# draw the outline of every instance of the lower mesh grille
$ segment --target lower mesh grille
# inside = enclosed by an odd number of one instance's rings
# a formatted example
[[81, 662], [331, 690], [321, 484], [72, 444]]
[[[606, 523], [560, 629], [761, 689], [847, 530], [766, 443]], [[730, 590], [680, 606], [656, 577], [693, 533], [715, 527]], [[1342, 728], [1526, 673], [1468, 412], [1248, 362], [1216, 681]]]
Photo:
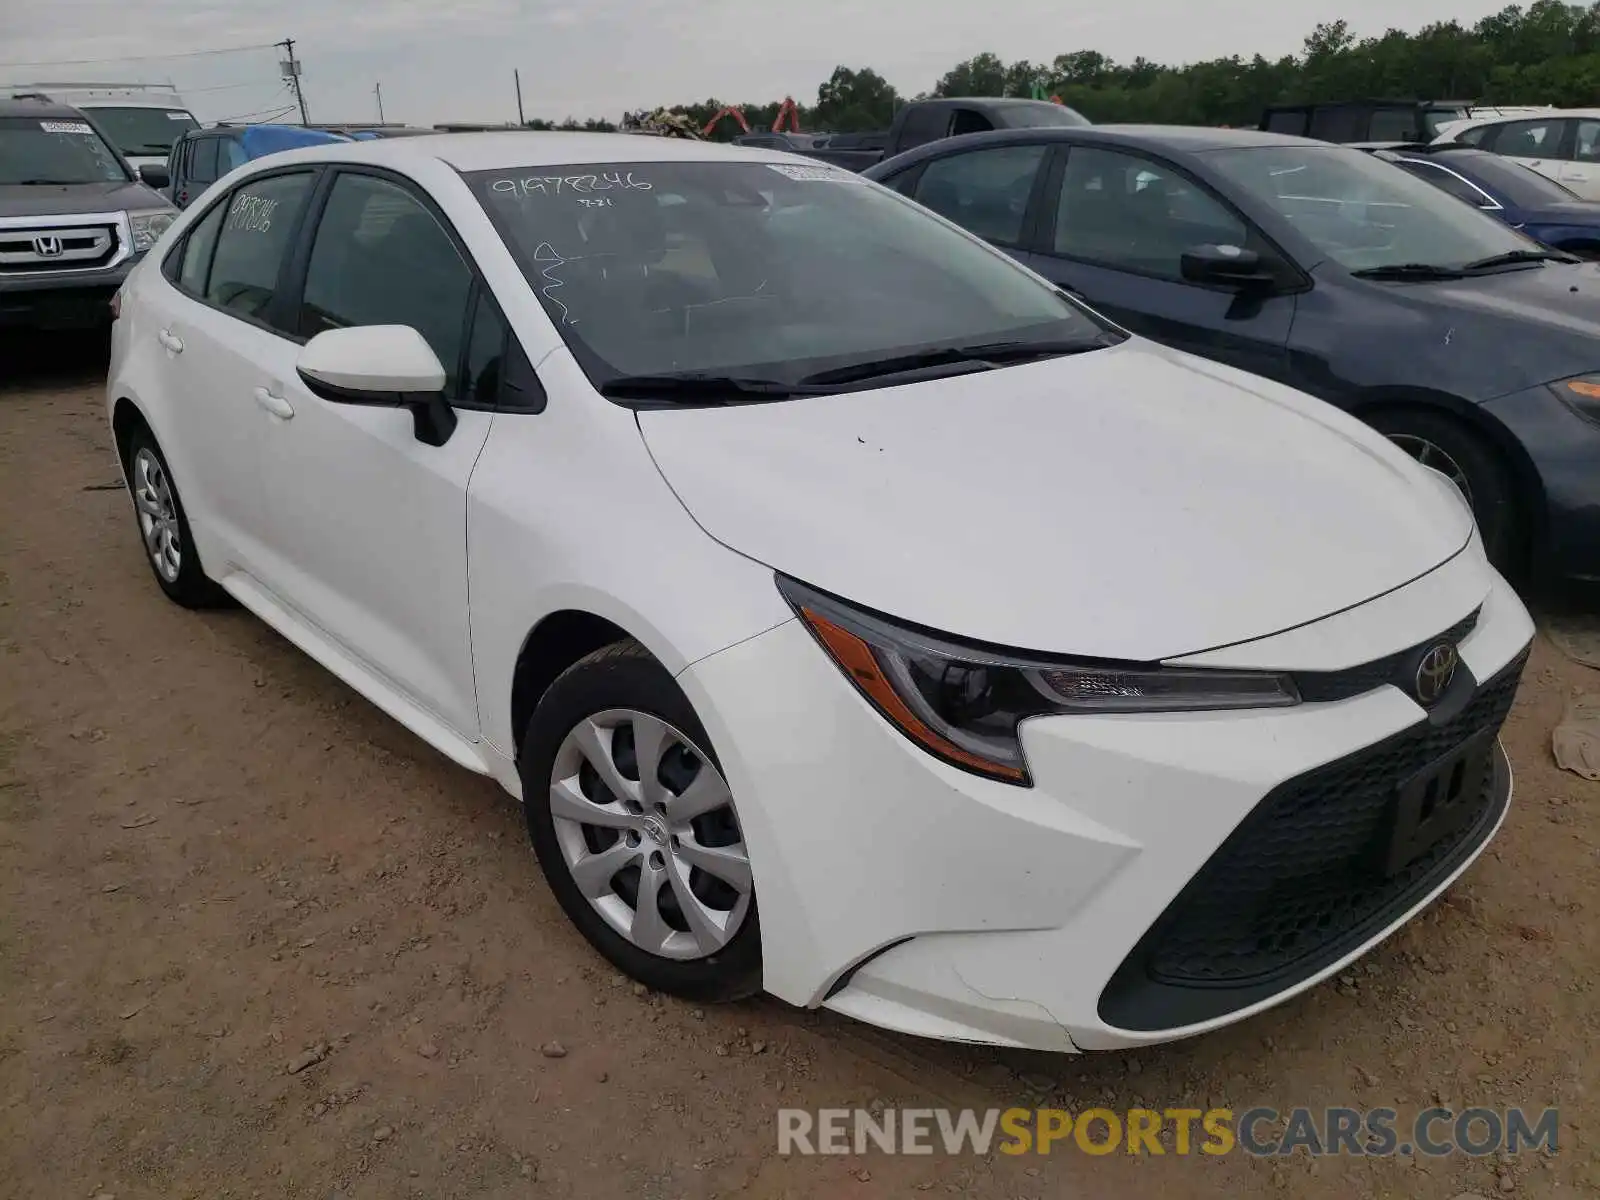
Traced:
[[[1332, 962], [1409, 907], [1462, 860], [1493, 826], [1505, 799], [1498, 777], [1504, 765], [1488, 753], [1474, 760], [1474, 778], [1462, 780], [1460, 826], [1390, 875], [1384, 872], [1381, 852], [1390, 831], [1397, 786], [1452, 752], [1480, 740], [1488, 747], [1512, 705], [1527, 656], [1527, 651], [1480, 687], [1459, 714], [1436, 725], [1425, 721], [1392, 738], [1279, 785], [1241, 823], [1156, 922], [1117, 972], [1101, 999], [1102, 1017], [1125, 1028], [1167, 1027], [1128, 1020], [1152, 1021], [1153, 993], [1166, 991], [1168, 1007], [1218, 1015], [1274, 993]], [[1170, 995], [1188, 991], [1188, 1001]]]

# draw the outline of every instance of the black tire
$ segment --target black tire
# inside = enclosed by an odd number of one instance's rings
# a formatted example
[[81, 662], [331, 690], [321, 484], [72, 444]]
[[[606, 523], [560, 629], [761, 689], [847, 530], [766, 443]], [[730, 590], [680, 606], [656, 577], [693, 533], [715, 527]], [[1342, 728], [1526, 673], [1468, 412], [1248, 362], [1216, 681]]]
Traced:
[[1464, 478], [1485, 549], [1490, 561], [1503, 572], [1515, 572], [1526, 542], [1513, 479], [1501, 456], [1487, 438], [1461, 420], [1444, 412], [1419, 409], [1383, 410], [1368, 417], [1369, 424], [1414, 455], [1418, 439], [1431, 445], [1448, 456]]
[[684, 961], [649, 953], [620, 935], [598, 913], [576, 884], [558, 843], [550, 805], [550, 781], [563, 740], [582, 720], [609, 709], [633, 709], [664, 721], [685, 735], [694, 751], [722, 770], [703, 726], [690, 703], [670, 675], [638, 642], [628, 639], [595, 650], [562, 673], [539, 701], [521, 738], [518, 762], [530, 839], [544, 875], [567, 916], [594, 947], [621, 971], [651, 988], [692, 1001], [715, 1004], [743, 999], [760, 991], [762, 978], [759, 920], [753, 892], [742, 926], [718, 953]]
[[[231, 597], [205, 574], [176, 484], [165, 458], [153, 435], [146, 427], [138, 425], [129, 432], [124, 449], [124, 467], [142, 554], [156, 581], [168, 598], [183, 607], [193, 609], [224, 607], [231, 604]], [[176, 521], [179, 543], [179, 566], [174, 578], [169, 579], [157, 566], [145, 540], [137, 496], [138, 480], [136, 473], [141, 453], [152, 456], [164, 475]]]

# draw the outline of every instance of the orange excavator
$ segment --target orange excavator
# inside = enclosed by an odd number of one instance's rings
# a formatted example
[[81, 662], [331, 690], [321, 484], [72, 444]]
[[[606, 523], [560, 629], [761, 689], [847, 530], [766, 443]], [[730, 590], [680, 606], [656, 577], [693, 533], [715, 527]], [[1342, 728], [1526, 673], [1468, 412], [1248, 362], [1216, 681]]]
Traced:
[[[782, 132], [786, 123], [790, 132], [799, 132], [798, 104], [790, 97], [786, 97], [780, 106], [771, 128], [773, 132]], [[713, 115], [702, 128], [701, 133], [703, 137], [708, 137], [720, 121], [727, 117], [732, 117], [746, 134], [753, 132], [747, 120], [739, 108], [732, 106], [724, 106]]]

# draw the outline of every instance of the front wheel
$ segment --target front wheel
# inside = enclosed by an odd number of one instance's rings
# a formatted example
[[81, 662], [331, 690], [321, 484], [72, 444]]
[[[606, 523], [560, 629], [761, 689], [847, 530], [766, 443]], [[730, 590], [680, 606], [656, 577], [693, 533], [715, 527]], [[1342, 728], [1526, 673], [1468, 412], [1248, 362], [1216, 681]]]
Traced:
[[562, 674], [541, 699], [522, 739], [519, 763], [529, 833], [542, 870], [568, 917], [600, 952], [625, 973], [655, 989], [704, 1003], [739, 999], [760, 990], [761, 951], [752, 871], [733, 797], [694, 709], [665, 669], [632, 640], [609, 645], [585, 657]]
[[1372, 426], [1424, 466], [1428, 466], [1449, 478], [1464, 495], [1472, 509], [1489, 560], [1502, 572], [1513, 571], [1524, 541], [1512, 478], [1499, 454], [1485, 437], [1458, 419], [1443, 412], [1410, 409], [1382, 411], [1369, 419]]

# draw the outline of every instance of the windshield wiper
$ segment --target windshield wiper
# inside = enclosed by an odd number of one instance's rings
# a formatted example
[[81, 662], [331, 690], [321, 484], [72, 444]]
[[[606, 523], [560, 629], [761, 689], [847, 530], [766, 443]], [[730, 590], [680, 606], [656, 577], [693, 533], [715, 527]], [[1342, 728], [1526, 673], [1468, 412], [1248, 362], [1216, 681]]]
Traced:
[[1012, 340], [937, 348], [920, 352], [857, 363], [805, 376], [800, 380], [801, 384], [820, 385], [843, 384], [949, 365], [972, 364], [974, 370], [1034, 359], [1070, 355], [1104, 347], [1107, 343], [1100, 337], [1074, 340]]
[[779, 380], [730, 376], [707, 373], [683, 373], [679, 374], [622, 375], [602, 383], [598, 389], [605, 397], [619, 399], [668, 400], [695, 403], [733, 403], [785, 398], [798, 395], [827, 393], [833, 389], [789, 383]]
[[42, 178], [30, 178], [13, 181], [15, 186], [71, 186], [91, 181]]
[[1351, 276], [1356, 278], [1382, 280], [1447, 280], [1464, 278], [1464, 269], [1426, 263], [1398, 263], [1350, 271]]
[[1553, 261], [1569, 263], [1582, 261], [1575, 256], [1561, 251], [1532, 249], [1515, 250], [1466, 263], [1462, 270], [1470, 273], [1491, 270], [1500, 267], [1532, 262]]

